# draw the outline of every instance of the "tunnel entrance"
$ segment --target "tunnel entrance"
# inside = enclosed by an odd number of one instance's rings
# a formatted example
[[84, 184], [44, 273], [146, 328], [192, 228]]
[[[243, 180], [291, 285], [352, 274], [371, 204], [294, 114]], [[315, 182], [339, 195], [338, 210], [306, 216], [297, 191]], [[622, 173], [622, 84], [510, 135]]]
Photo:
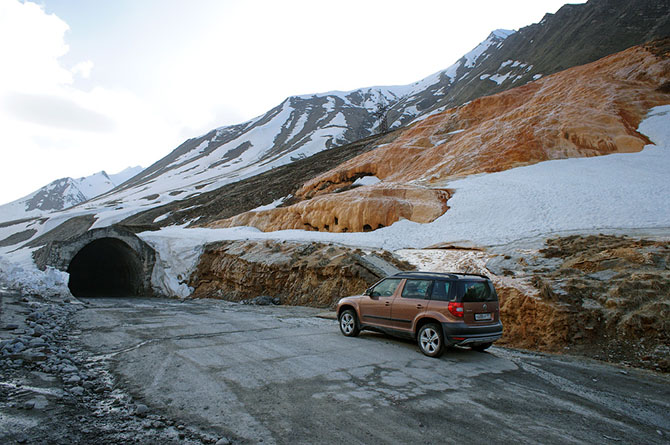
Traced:
[[89, 243], [78, 252], [71, 261], [67, 270], [70, 275], [69, 282], [69, 289], [75, 297], [118, 296], [136, 296], [142, 294], [143, 284], [143, 266], [138, 254], [127, 244], [117, 238], [99, 238]]

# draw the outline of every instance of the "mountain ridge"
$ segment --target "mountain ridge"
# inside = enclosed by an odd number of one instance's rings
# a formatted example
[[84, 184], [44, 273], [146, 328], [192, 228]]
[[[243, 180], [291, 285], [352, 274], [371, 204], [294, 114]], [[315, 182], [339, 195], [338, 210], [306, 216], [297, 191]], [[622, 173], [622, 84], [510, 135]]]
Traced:
[[55, 211], [63, 210], [77, 205], [94, 198], [115, 188], [142, 171], [140, 166], [126, 168], [118, 173], [109, 175], [103, 170], [88, 176], [77, 178], [66, 177], [55, 180], [35, 191], [19, 199], [0, 206], [0, 214], [6, 219], [18, 219], [28, 216], [40, 216]]
[[[368, 87], [346, 92], [330, 92], [292, 96], [262, 115], [240, 124], [215, 128], [203, 135], [189, 139], [133, 178], [93, 199], [79, 204], [77, 212], [94, 212], [103, 208], [116, 209], [128, 215], [148, 207], [158, 207], [176, 201], [189, 199], [313, 155], [327, 149], [345, 145], [384, 130], [384, 121], [391, 130], [409, 125], [451, 107], [540, 78], [555, 69], [584, 61], [601, 53], [645, 39], [652, 35], [670, 33], [669, 0], [640, 0], [633, 6], [623, 0], [591, 0], [585, 4], [566, 5], [554, 14], [546, 14], [541, 22], [522, 28], [518, 31], [495, 30], [471, 51], [447, 68], [409, 85], [385, 87]], [[579, 33], [587, 22], [591, 27], [585, 31], [586, 38]], [[594, 32], [600, 33], [598, 40], [591, 44]], [[559, 40], [562, 46], [558, 49], [552, 48]], [[267, 205], [274, 200], [268, 195]]]

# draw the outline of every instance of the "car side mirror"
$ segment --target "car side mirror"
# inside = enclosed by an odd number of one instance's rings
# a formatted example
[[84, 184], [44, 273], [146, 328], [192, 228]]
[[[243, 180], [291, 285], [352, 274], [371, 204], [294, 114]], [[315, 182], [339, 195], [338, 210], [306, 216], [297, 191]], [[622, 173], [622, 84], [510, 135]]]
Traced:
[[372, 288], [369, 288], [365, 290], [363, 294], [365, 296], [371, 296], [372, 292]]

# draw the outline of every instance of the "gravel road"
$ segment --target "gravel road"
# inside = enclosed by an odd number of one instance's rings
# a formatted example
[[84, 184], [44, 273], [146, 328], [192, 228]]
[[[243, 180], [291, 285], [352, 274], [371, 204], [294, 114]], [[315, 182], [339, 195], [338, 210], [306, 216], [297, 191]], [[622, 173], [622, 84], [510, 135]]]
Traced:
[[[83, 304], [61, 304], [4, 293], [1, 314], [0, 443], [249, 443], [253, 444], [384, 443], [668, 443], [670, 434], [670, 378], [666, 375], [629, 368], [621, 368], [579, 358], [529, 353], [494, 347], [486, 353], [454, 348], [438, 360], [423, 356], [414, 343], [368, 332], [355, 339], [341, 336], [336, 321], [317, 317], [319, 310], [300, 307], [252, 306], [213, 300], [111, 299], [103, 298], [83, 300]], [[33, 358], [34, 348], [15, 352], [16, 338], [35, 337], [35, 325], [42, 331], [38, 349], [45, 357]]]

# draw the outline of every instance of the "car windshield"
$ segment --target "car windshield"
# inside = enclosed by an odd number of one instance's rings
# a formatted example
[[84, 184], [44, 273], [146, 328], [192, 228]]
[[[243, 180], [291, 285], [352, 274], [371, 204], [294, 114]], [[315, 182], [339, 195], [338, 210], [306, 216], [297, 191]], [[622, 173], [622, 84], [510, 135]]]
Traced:
[[463, 284], [462, 302], [480, 302], [497, 301], [497, 296], [493, 287], [489, 281], [465, 281]]

